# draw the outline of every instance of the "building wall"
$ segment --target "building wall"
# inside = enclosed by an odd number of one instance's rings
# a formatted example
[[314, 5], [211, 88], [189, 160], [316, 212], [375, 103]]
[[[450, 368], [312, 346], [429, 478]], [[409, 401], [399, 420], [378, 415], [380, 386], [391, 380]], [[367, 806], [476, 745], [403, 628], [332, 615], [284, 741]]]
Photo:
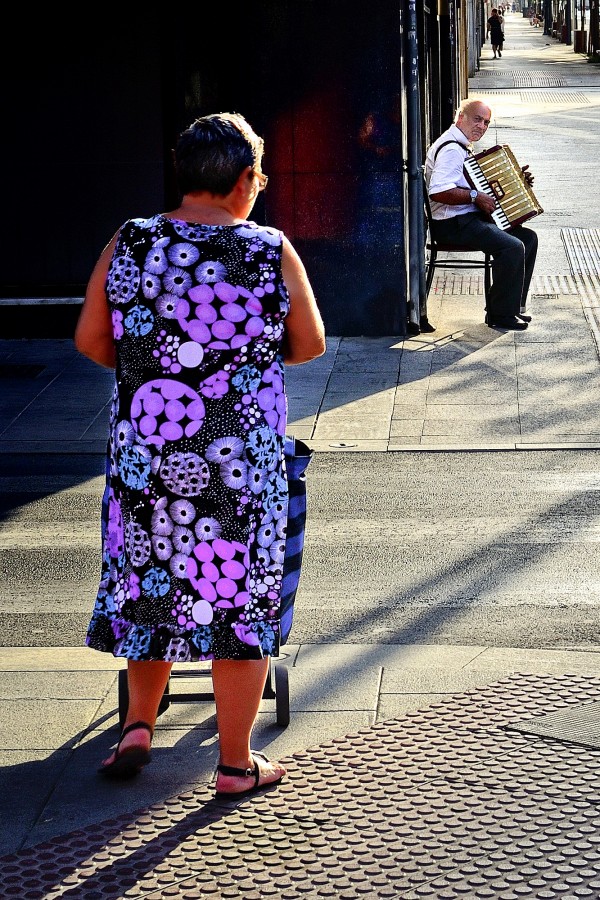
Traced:
[[96, 20], [94, 28], [77, 34], [76, 24], [67, 31], [56, 17], [42, 10], [24, 17], [17, 32], [28, 37], [19, 44], [18, 65], [4, 53], [2, 60], [4, 138], [0, 147], [3, 174], [2, 263], [0, 289], [2, 296], [48, 296], [81, 292], [98, 253], [124, 219], [133, 214], [145, 214], [161, 206], [164, 201], [161, 84], [159, 33], [148, 25], [149, 15], [138, 25], [136, 41], [126, 41], [116, 29]]
[[[406, 320], [406, 291], [404, 274], [401, 130], [401, 42], [398, 0], [383, 0], [373, 6], [316, 0], [267, 0], [253, 6], [253, 34], [260, 37], [247, 52], [237, 41], [246, 42], [245, 29], [237, 33], [225, 71], [220, 43], [197, 46], [195, 17], [200, 28], [202, 13], [190, 11], [187, 32], [178, 36], [174, 57], [184, 61], [179, 81], [186, 103], [179, 111], [179, 126], [195, 115], [232, 108], [244, 114], [265, 140], [264, 170], [269, 174], [269, 186], [254, 217], [284, 230], [302, 256], [315, 289], [329, 334], [402, 334]], [[220, 23], [216, 9], [212, 12], [216, 33], [226, 31], [230, 16], [225, 3]]]
[[[242, 112], [266, 141], [264, 167], [270, 176], [269, 187], [255, 208], [254, 218], [285, 230], [304, 258], [330, 334], [403, 334], [406, 328], [408, 255], [406, 162], [401, 134], [406, 133], [402, 22], [407, 0], [380, 0], [375, 4], [349, 4], [343, 0], [262, 0], [237, 17], [228, 4], [188, 7], [184, 17], [137, 16], [122, 9], [118, 21], [109, 8], [93, 29], [78, 28], [59, 11], [41, 11], [29, 22], [21, 12], [19, 29], [29, 37], [20, 48], [20, 65], [2, 61], [9, 137], [3, 143], [4, 258], [0, 282], [1, 297], [81, 295], [98, 253], [123, 221], [177, 204], [170, 154], [178, 132], [197, 115], [226, 110]], [[468, 70], [457, 54], [458, 42], [467, 40], [466, 15], [458, 0], [444, 2], [441, 16], [434, 0], [427, 0], [419, 9], [422, 48], [418, 62], [423, 149], [451, 119]]]

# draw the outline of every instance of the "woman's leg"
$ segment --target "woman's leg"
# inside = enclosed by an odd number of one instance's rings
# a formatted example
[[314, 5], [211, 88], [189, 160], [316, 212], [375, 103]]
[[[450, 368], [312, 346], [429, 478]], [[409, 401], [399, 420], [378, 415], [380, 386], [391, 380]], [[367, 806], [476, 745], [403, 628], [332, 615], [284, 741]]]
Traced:
[[[250, 744], [252, 731], [259, 709], [268, 672], [269, 658], [261, 660], [213, 660], [212, 667], [213, 689], [216, 703], [220, 750], [220, 764], [243, 769], [254, 767]], [[219, 772], [216, 787], [218, 791], [235, 793], [249, 788], [253, 782], [252, 777], [225, 776]], [[259, 764], [260, 773], [259, 784], [267, 784], [279, 780], [286, 772], [285, 768], [277, 764], [255, 759]]]
[[[171, 663], [160, 661], [137, 661], [129, 660], [127, 669], [128, 673], [128, 709], [124, 727], [134, 722], [141, 721], [145, 722], [154, 729], [158, 712], [158, 707], [166, 686], [172, 667]], [[119, 748], [121, 752], [131, 746], [150, 748], [151, 737], [147, 730], [139, 728], [134, 730], [125, 736]], [[109, 764], [114, 759], [114, 752], [103, 764]]]

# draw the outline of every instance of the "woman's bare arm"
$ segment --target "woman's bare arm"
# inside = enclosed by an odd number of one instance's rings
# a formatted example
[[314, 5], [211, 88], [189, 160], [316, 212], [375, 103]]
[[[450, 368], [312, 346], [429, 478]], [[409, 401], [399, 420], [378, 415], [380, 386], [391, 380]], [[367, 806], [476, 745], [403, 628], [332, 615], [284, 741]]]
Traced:
[[284, 361], [288, 366], [304, 363], [322, 355], [326, 349], [324, 324], [315, 297], [302, 261], [288, 239], [283, 236], [282, 273], [290, 298], [290, 310], [285, 320]]
[[77, 350], [83, 355], [97, 363], [108, 368], [115, 368], [116, 359], [111, 314], [105, 290], [106, 278], [118, 235], [115, 235], [100, 256], [95, 266], [87, 286], [84, 302], [76, 327], [74, 339]]

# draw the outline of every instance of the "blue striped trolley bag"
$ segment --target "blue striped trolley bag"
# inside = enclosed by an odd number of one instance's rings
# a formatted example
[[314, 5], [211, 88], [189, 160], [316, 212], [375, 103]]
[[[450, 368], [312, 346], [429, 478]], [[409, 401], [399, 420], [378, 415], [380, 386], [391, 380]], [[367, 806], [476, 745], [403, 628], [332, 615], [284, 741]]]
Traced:
[[280, 614], [281, 644], [284, 645], [288, 640], [292, 625], [295, 598], [299, 584], [303, 553], [307, 506], [306, 487], [306, 471], [314, 453], [304, 442], [290, 435], [286, 435], [284, 451], [288, 482], [288, 517], [286, 535], [286, 546], [284, 559]]
[[[304, 442], [286, 434], [284, 448], [285, 460], [288, 479], [288, 493], [289, 499], [280, 612], [281, 646], [287, 642], [292, 625], [294, 603], [299, 582], [303, 552], [306, 517], [306, 470], [314, 453]], [[290, 721], [288, 668], [285, 664], [275, 665], [271, 656], [269, 662], [269, 671], [263, 694], [263, 699], [275, 699], [277, 724], [285, 728]], [[178, 678], [195, 678], [210, 679], [210, 669], [189, 670], [186, 666], [183, 671], [172, 670], [159, 706], [158, 715], [162, 714], [173, 702], [190, 702], [196, 700], [214, 700], [214, 692], [185, 692], [171, 693], [170, 682]], [[119, 697], [119, 722], [122, 729], [126, 720], [129, 699], [126, 669], [120, 669], [118, 681]], [[107, 491], [103, 503], [103, 528], [108, 515]]]

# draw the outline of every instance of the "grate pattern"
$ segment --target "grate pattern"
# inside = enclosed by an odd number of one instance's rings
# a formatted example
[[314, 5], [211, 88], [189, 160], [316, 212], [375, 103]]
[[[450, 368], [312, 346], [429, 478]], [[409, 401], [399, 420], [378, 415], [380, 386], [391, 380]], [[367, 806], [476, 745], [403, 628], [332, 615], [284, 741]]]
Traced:
[[483, 295], [484, 287], [484, 280], [483, 276], [478, 274], [454, 273], [450, 271], [434, 275], [431, 291], [432, 294], [451, 296], [466, 295]]
[[492, 89], [485, 91], [485, 97], [502, 97], [506, 102], [513, 103], [542, 104], [550, 103], [557, 104], [587, 104], [591, 103], [590, 97], [581, 91], [532, 90], [530, 91], [523, 90], [514, 92], [507, 91], [506, 89]]
[[531, 718], [511, 723], [509, 727], [529, 734], [534, 734], [595, 748], [600, 749], [600, 703], [596, 702], [568, 709], [545, 716]]
[[590, 100], [588, 96], [582, 92], [530, 91], [524, 91], [520, 93], [521, 102], [531, 104], [575, 104], [579, 105], [584, 104], [589, 104]]
[[[468, 295], [483, 295], [484, 289], [484, 276], [480, 274], [468, 274], [448, 270], [437, 273], [434, 277], [431, 290], [431, 295], [445, 295], [449, 296]], [[580, 291], [576, 279], [571, 276], [559, 275], [534, 275], [531, 286], [532, 294], [543, 295], [578, 295]]]
[[206, 785], [140, 812], [137, 817], [120, 817], [0, 859], [0, 896], [25, 900], [91, 897], [100, 900], [127, 897], [237, 900], [327, 898], [341, 900], [415, 898], [505, 898], [598, 897], [600, 890], [600, 817], [598, 785], [600, 752], [506, 730], [513, 722], [600, 701], [600, 678], [577, 675], [514, 675], [489, 685], [293, 755], [288, 761], [289, 777], [274, 791], [237, 801], [216, 802]]
[[521, 87], [529, 88], [538, 87], [565, 87], [566, 83], [565, 79], [559, 76], [550, 74], [543, 70], [520, 70], [516, 69], [512, 71], [514, 87]]
[[563, 228], [561, 233], [570, 266], [575, 275], [600, 278], [600, 229], [570, 228]]

